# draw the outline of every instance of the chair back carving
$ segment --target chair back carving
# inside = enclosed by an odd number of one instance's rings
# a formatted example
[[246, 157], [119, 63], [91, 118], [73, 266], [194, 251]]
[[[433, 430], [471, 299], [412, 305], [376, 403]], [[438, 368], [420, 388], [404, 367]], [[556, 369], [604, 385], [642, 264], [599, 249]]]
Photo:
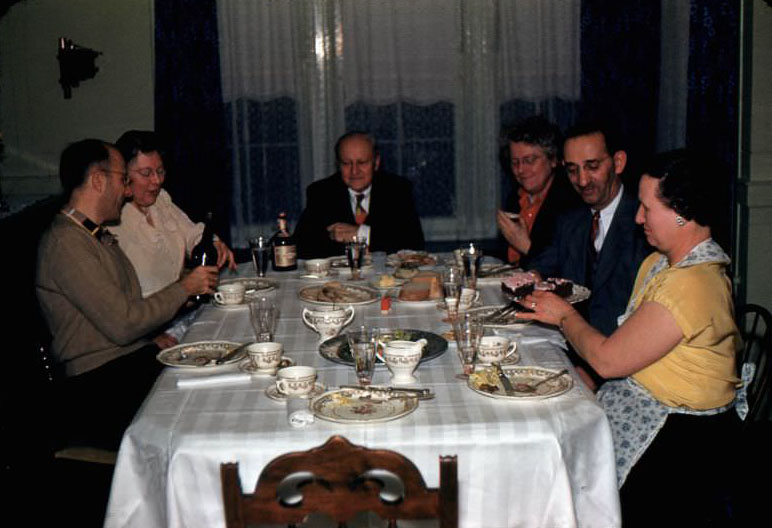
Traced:
[[747, 397], [749, 408], [749, 412], [745, 423], [765, 419], [764, 410], [768, 408], [770, 386], [772, 374], [772, 363], [769, 356], [772, 345], [772, 314], [760, 305], [749, 304], [738, 307], [736, 315], [737, 325], [743, 339], [743, 347], [737, 358], [738, 375], [742, 370], [742, 365], [748, 362], [755, 364], [755, 373], [747, 389]]
[[441, 527], [456, 527], [458, 523], [457, 456], [440, 457], [440, 488], [428, 488], [416, 466], [404, 456], [392, 451], [366, 448], [354, 445], [341, 436], [333, 436], [325, 444], [307, 451], [284, 454], [271, 461], [260, 474], [254, 492], [250, 494], [242, 494], [237, 462], [221, 464], [221, 477], [227, 528], [242, 528], [250, 524], [285, 524], [291, 526], [303, 522], [310, 513], [323, 513], [342, 526], [358, 513], [370, 511], [389, 521], [389, 526], [396, 526], [396, 519], [439, 519]]

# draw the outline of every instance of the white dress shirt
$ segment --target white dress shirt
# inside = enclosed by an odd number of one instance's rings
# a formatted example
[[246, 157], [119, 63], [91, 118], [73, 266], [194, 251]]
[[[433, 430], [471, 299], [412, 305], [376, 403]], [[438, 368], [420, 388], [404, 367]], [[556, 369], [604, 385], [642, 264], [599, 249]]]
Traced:
[[[594, 241], [594, 245], [597, 252], [599, 253], [602, 247], [607, 234], [613, 220], [614, 215], [617, 209], [622, 197], [624, 186], [621, 184], [616, 196], [609, 205], [600, 211], [598, 235]], [[595, 211], [593, 208], [593, 214]]]

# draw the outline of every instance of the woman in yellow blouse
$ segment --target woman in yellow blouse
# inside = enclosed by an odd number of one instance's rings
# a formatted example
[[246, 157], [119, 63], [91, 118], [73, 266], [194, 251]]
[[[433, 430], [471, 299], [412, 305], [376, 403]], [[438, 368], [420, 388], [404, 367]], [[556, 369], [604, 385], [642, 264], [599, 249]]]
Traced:
[[639, 185], [640, 206], [635, 220], [642, 225], [649, 243], [658, 250], [642, 263], [626, 312], [619, 319], [619, 328], [608, 338], [590, 326], [572, 306], [553, 294], [538, 291], [523, 301], [535, 311], [520, 316], [559, 326], [576, 351], [605, 378], [615, 378], [602, 386], [597, 396], [607, 413], [612, 430], [625, 526], [674, 520], [673, 515], [691, 524], [712, 507], [720, 508], [720, 498], [709, 498], [726, 482], [729, 465], [723, 463], [733, 451], [729, 448], [740, 421], [732, 410], [738, 379], [735, 372], [735, 356], [740, 337], [734, 322], [730, 282], [724, 271], [730, 259], [711, 238], [710, 220], [717, 210], [715, 196], [721, 185], [682, 150], [656, 156], [644, 172]]

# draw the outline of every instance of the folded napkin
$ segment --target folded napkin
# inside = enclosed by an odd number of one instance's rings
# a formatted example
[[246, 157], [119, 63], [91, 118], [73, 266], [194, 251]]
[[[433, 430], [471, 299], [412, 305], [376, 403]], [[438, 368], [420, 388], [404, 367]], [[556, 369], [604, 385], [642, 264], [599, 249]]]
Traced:
[[315, 418], [313, 413], [309, 407], [309, 400], [295, 397], [287, 397], [287, 415], [289, 425], [295, 428], [302, 428], [313, 423]]
[[187, 378], [181, 378], [177, 380], [177, 388], [187, 388], [211, 386], [217, 385], [238, 384], [251, 382], [252, 376], [248, 373], [239, 373], [218, 374], [205, 376], [199, 376]]

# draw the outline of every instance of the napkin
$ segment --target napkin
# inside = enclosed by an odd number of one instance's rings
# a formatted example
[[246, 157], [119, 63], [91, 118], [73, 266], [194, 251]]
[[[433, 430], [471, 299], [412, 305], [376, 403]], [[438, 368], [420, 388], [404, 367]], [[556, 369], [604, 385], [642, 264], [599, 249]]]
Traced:
[[210, 386], [247, 383], [251, 381], [251, 375], [247, 373], [228, 373], [226, 374], [219, 374], [186, 378], [179, 378], [177, 381], [177, 388], [183, 388], [203, 387]]
[[295, 428], [302, 428], [314, 423], [314, 415], [309, 407], [309, 400], [303, 398], [291, 397], [287, 397], [287, 415], [289, 425]]

